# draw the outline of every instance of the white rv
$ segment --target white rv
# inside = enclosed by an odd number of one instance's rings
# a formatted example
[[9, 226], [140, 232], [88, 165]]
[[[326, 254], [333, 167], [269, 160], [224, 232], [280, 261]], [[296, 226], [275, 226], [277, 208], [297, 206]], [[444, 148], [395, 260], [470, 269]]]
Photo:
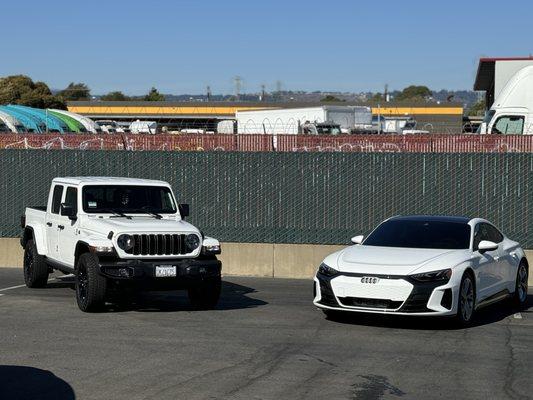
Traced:
[[500, 92], [489, 111], [486, 114], [483, 122], [478, 129], [478, 133], [485, 134], [533, 134], [533, 66], [526, 66], [520, 70], [511, 78]]

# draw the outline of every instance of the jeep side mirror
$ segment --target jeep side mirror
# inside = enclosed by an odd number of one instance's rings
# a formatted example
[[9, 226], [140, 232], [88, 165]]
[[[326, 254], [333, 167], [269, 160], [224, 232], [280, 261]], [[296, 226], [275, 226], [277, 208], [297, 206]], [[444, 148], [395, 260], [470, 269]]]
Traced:
[[65, 216], [66, 216], [71, 220], [76, 220], [77, 218], [77, 213], [74, 207], [65, 204], [61, 204], [60, 209], [60, 215]]
[[361, 244], [363, 241], [364, 237], [363, 235], [359, 235], [351, 238], [351, 242], [355, 244]]
[[178, 207], [180, 214], [182, 218], [188, 217], [190, 214], [189, 204], [179, 204]]

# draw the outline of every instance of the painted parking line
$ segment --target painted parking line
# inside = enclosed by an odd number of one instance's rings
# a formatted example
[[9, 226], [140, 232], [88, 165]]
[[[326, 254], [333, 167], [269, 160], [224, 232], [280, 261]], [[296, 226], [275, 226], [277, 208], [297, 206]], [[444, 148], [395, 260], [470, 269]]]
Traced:
[[[21, 285], [13, 286], [5, 288], [0, 288], [0, 292], [2, 292], [16, 289], [26, 287], [26, 285], [24, 284]], [[58, 278], [52, 278], [47, 281], [47, 282], [51, 282], [56, 280]]]
[[5, 288], [1, 288], [0, 291], [0, 292], [16, 289], [24, 287], [26, 287], [26, 285], [17, 285], [19, 286], [14, 286]]

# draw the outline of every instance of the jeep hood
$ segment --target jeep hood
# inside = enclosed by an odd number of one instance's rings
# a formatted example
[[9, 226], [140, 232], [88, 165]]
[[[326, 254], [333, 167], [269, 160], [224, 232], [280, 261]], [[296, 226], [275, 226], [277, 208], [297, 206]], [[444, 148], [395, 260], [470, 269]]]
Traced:
[[348, 247], [337, 254], [336, 266], [330, 264], [332, 260], [325, 260], [328, 264], [342, 272], [373, 274], [402, 275], [432, 271], [454, 267], [469, 258], [469, 250], [427, 249], [399, 248], [357, 245]]
[[115, 233], [167, 233], [171, 232], [182, 233], [199, 233], [199, 230], [191, 224], [183, 220], [167, 219], [157, 219], [149, 216], [143, 217], [132, 217], [131, 219], [123, 218], [88, 218], [83, 221], [82, 228], [90, 231], [102, 233], [106, 235], [111, 231]]

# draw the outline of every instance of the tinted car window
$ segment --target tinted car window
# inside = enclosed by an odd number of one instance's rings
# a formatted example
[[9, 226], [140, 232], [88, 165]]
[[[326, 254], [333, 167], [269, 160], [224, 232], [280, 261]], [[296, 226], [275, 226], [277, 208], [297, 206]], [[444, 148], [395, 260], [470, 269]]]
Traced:
[[61, 185], [56, 185], [53, 190], [52, 203], [51, 208], [51, 212], [55, 214], [59, 214], [60, 207], [63, 190], [63, 186]]
[[468, 249], [470, 238], [470, 227], [467, 223], [427, 220], [391, 220], [383, 223], [370, 234], [363, 244], [371, 246], [414, 248], [455, 249]]
[[66, 191], [65, 199], [64, 204], [67, 206], [72, 207], [75, 211], [77, 214], [77, 188], [73, 187], [68, 187]]
[[496, 243], [499, 243], [503, 241], [503, 236], [494, 226], [490, 225], [489, 226], [489, 234], [492, 239], [491, 240]]
[[478, 249], [479, 244], [482, 240], [486, 240], [491, 241], [495, 243], [499, 243], [503, 241], [503, 235], [493, 226], [487, 223], [480, 223], [476, 225], [474, 233], [474, 241], [473, 246], [474, 250]]
[[82, 196], [83, 210], [88, 213], [107, 213], [111, 210], [127, 213], [131, 213], [149, 211], [159, 213], [176, 213], [176, 209], [173, 197], [168, 187], [145, 186], [113, 185], [92, 185], [83, 187]]

